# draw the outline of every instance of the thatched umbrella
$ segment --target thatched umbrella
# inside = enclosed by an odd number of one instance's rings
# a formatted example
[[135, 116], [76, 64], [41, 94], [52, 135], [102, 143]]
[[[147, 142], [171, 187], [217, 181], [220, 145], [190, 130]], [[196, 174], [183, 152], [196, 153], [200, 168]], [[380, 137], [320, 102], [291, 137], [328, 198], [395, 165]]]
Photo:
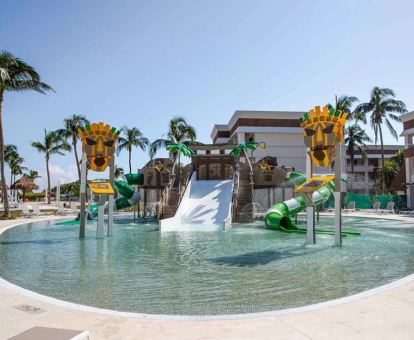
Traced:
[[30, 191], [39, 189], [39, 186], [32, 181], [25, 173], [21, 178], [16, 181], [11, 187], [12, 190], [21, 190], [23, 199], [25, 198], [25, 195], [26, 191]]

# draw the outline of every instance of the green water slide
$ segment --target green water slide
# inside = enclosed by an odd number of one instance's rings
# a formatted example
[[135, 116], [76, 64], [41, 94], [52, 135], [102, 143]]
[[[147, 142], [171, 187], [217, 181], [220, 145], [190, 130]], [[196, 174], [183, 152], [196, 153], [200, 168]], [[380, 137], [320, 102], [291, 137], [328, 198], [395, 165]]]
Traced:
[[[117, 193], [121, 196], [114, 200], [114, 210], [116, 211], [124, 209], [132, 206], [137, 204], [140, 200], [140, 196], [139, 192], [134, 189], [133, 185], [142, 185], [144, 181], [143, 174], [127, 174], [123, 176], [123, 180], [114, 180], [114, 188]], [[88, 209], [88, 215], [89, 219], [96, 218], [98, 213], [98, 204], [91, 204]], [[107, 208], [107, 203], [105, 206], [105, 211]]]
[[[292, 218], [298, 213], [306, 209], [306, 204], [302, 195], [294, 198], [275, 204], [266, 212], [265, 223], [268, 228], [285, 232], [294, 233], [300, 233], [305, 234], [307, 229], [299, 228], [293, 223]], [[328, 200], [334, 188], [334, 184], [332, 180], [325, 186], [315, 191], [312, 196], [312, 200], [315, 206], [320, 206]], [[304, 174], [297, 172], [292, 172], [287, 175], [287, 181], [296, 185], [300, 185], [306, 181], [306, 177]], [[315, 232], [319, 234], [324, 234], [333, 235], [335, 234], [334, 230], [315, 228]], [[343, 236], [357, 236], [361, 234], [358, 232], [344, 231], [342, 233]]]

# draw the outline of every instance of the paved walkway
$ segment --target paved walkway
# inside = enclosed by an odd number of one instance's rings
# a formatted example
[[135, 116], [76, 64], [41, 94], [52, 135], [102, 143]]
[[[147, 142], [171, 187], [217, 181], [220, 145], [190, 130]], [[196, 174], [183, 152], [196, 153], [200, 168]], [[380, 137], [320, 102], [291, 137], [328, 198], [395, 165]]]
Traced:
[[[397, 340], [414, 339], [414, 280], [400, 286], [372, 296], [366, 297], [356, 301], [310, 311], [268, 317], [236, 320], [191, 321], [158, 320], [127, 317], [111, 316], [59, 306], [19, 294], [7, 288], [0, 288], [0, 338], [5, 339], [34, 326], [41, 326], [89, 330], [93, 339], [258, 339], [336, 339], [399, 339]], [[41, 313], [35, 314], [15, 308], [22, 304], [41, 308]], [[0, 231], [16, 223], [16, 221], [0, 221]], [[29, 220], [19, 220], [20, 223]], [[414, 219], [404, 218], [409, 221]]]

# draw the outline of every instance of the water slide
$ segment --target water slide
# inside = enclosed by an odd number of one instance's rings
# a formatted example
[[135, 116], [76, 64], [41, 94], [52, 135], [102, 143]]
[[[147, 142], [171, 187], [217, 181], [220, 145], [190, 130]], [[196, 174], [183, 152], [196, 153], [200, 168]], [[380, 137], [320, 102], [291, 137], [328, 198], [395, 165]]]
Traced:
[[[297, 197], [275, 204], [266, 212], [265, 223], [268, 228], [285, 232], [294, 233], [307, 233], [306, 229], [298, 228], [292, 221], [292, 217], [298, 213], [306, 209], [306, 204], [304, 199], [301, 195]], [[325, 186], [315, 191], [312, 196], [312, 201], [316, 207], [321, 205], [327, 201], [335, 187], [333, 180]], [[304, 174], [297, 172], [292, 172], [288, 174], [287, 181], [294, 184], [299, 185], [306, 181], [306, 177]], [[315, 228], [315, 233], [333, 235], [335, 234], [334, 230]], [[343, 231], [342, 236], [357, 236], [361, 233], [349, 231]]]
[[[122, 180], [114, 180], [114, 188], [120, 197], [114, 200], [114, 211], [116, 211], [130, 207], [136, 205], [140, 199], [140, 195], [138, 191], [136, 191], [132, 185], [143, 185], [143, 174], [127, 174], [122, 177]], [[88, 209], [88, 219], [93, 219], [97, 217], [98, 211], [98, 204], [91, 204]], [[106, 202], [105, 207], [105, 213], [107, 210], [108, 202]]]
[[174, 217], [160, 220], [160, 231], [223, 231], [231, 225], [231, 211], [233, 187], [233, 180], [197, 180], [194, 172], [185, 190], [185, 192]]

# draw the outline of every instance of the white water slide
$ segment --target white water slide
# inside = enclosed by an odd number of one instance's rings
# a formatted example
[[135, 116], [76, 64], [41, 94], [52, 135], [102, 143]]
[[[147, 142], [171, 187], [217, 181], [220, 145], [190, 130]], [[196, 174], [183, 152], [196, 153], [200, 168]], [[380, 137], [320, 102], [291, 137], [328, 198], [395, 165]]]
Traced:
[[174, 217], [166, 219], [160, 221], [160, 227], [161, 231], [222, 231], [231, 226], [231, 212], [233, 185], [233, 180], [196, 180], [196, 172], [194, 172], [187, 187], [180, 204]]

